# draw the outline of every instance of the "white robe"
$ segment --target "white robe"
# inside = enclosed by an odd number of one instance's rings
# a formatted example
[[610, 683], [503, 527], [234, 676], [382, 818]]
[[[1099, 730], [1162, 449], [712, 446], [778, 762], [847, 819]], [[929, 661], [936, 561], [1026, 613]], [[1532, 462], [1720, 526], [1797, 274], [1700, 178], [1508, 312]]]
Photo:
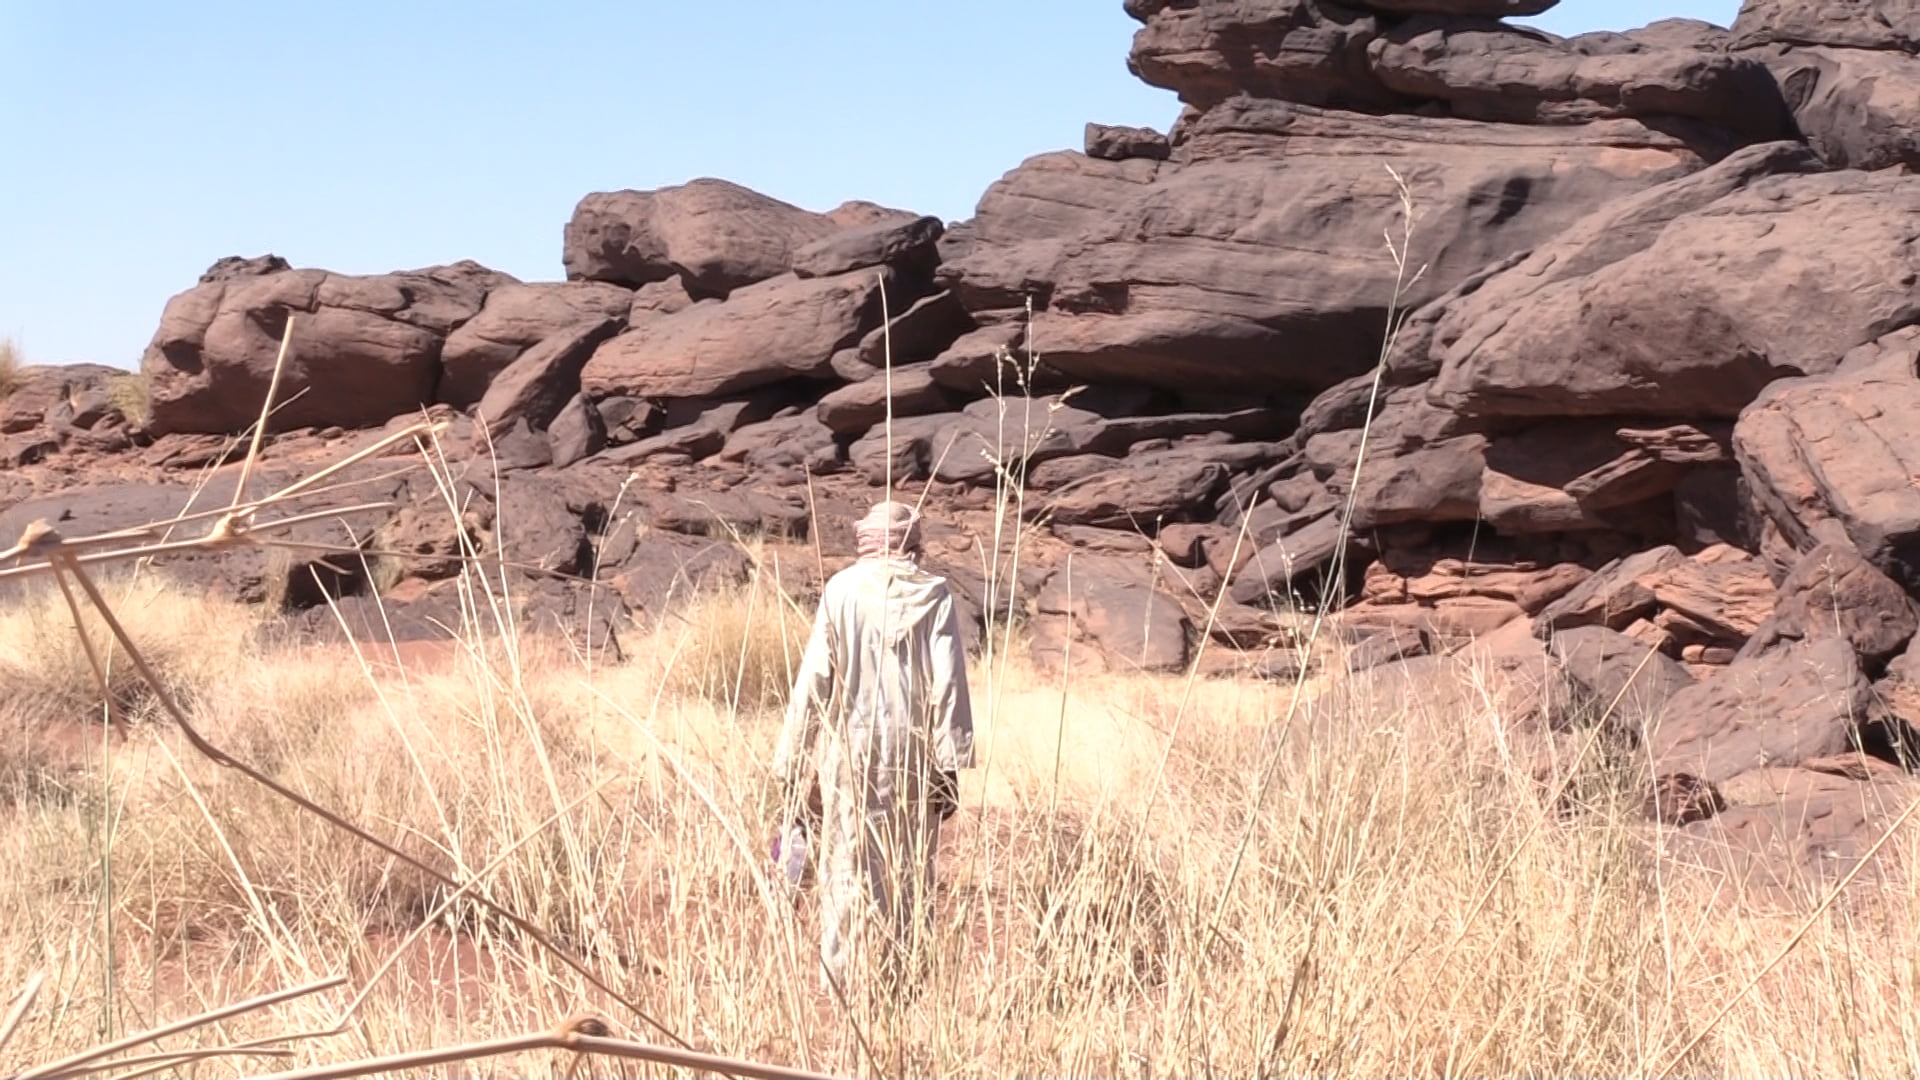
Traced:
[[904, 559], [864, 559], [833, 577], [825, 586], [780, 737], [773, 770], [790, 799], [806, 790], [817, 767], [821, 794], [820, 872], [823, 962], [827, 973], [844, 988], [846, 974], [866, 970], [861, 955], [872, 931], [880, 932], [881, 963], [893, 963], [914, 949], [914, 937], [930, 929], [928, 898], [939, 824], [926, 799], [932, 775], [973, 767], [973, 733], [964, 643], [953, 598], [945, 580]]

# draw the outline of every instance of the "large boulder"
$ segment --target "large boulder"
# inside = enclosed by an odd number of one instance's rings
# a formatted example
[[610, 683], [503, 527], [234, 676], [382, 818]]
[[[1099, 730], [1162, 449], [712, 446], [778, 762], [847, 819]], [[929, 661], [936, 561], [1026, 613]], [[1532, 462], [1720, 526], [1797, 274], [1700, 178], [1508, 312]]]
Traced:
[[484, 480], [480, 489], [498, 496], [489, 538], [489, 552], [514, 569], [539, 576], [573, 576], [592, 572], [593, 550], [583, 522], [568, 503], [563, 490], [547, 477], [527, 475], [503, 478], [496, 486]]
[[1337, 515], [1330, 514], [1310, 522], [1257, 549], [1231, 582], [1228, 596], [1236, 603], [1260, 607], [1275, 600], [1288, 604], [1302, 597], [1314, 598], [1332, 590], [1338, 583], [1332, 579], [1354, 542]]
[[1414, 14], [1435, 14], [1461, 16], [1515, 17], [1537, 15], [1554, 7], [1560, 0], [1357, 0], [1358, 6], [1384, 12]]
[[1772, 69], [1793, 112], [1799, 131], [1826, 161], [1837, 167], [1871, 170], [1903, 165], [1920, 169], [1920, 59], [1901, 52], [1804, 46], [1768, 48], [1759, 52]]
[[[1599, 206], [1701, 168], [1704, 159], [1680, 140], [1629, 119], [1553, 128], [1336, 112], [1239, 96], [1181, 122], [1174, 161], [1105, 161], [1065, 152], [1033, 158], [989, 188], [969, 225], [952, 230], [940, 276], [974, 313], [1012, 312], [1030, 299], [1043, 309], [1036, 320], [1047, 364], [1079, 381], [1129, 380], [1187, 391], [1317, 392], [1368, 369], [1377, 359], [1397, 289], [1403, 306], [1419, 306], [1503, 256], [1544, 243]], [[1402, 192], [1390, 167], [1398, 165], [1419, 215], [1417, 265], [1400, 272], [1380, 238], [1402, 211]]]
[[1209, 457], [1206, 446], [1133, 455], [1049, 492], [1045, 499], [1033, 498], [1028, 504], [1028, 514], [1061, 525], [1078, 525], [1131, 530], [1150, 535], [1157, 533], [1163, 524], [1193, 520], [1207, 516], [1229, 477], [1229, 467]]
[[657, 415], [658, 432], [610, 451], [605, 457], [613, 464], [630, 464], [660, 456], [701, 459], [720, 452], [731, 435], [740, 428], [773, 418], [790, 405], [790, 387], [773, 386], [760, 390], [712, 398], [681, 398], [662, 402]]
[[1852, 546], [1824, 543], [1806, 554], [1780, 584], [1774, 613], [1746, 645], [1746, 654], [1757, 654], [1783, 640], [1837, 637], [1848, 642], [1865, 663], [1884, 664], [1902, 652], [1920, 631], [1920, 609], [1899, 585], [1871, 565]]
[[576, 394], [565, 402], [549, 423], [547, 434], [552, 462], [555, 468], [563, 468], [599, 453], [608, 445], [609, 437], [602, 415], [582, 394]]
[[1369, 68], [1367, 46], [1380, 32], [1381, 19], [1354, 6], [1320, 0], [1203, 0], [1178, 4], [1167, 0], [1130, 0], [1125, 10], [1145, 25], [1136, 33], [1128, 62], [1131, 71], [1149, 84], [1176, 92], [1185, 103], [1205, 108], [1240, 93], [1333, 107], [1375, 109], [1406, 103], [1377, 80]]
[[1165, 581], [1156, 581], [1143, 560], [1130, 560], [1120, 556], [1080, 556], [1052, 574], [1033, 602], [1042, 632], [1036, 636], [1036, 651], [1046, 652], [1056, 645], [1048, 636], [1085, 637], [1117, 671], [1178, 671], [1189, 659], [1190, 620]]
[[1656, 773], [1685, 773], [1715, 784], [1755, 768], [1794, 765], [1847, 751], [1870, 714], [1873, 693], [1849, 643], [1834, 637], [1788, 645], [1738, 662], [1717, 677], [1697, 683], [1673, 695], [1645, 739]]
[[858, 346], [855, 359], [863, 376], [874, 376], [889, 366], [899, 367], [933, 360], [975, 327], [973, 321], [959, 301], [949, 292], [942, 291], [919, 299], [903, 309], [897, 297], [888, 296], [889, 322], [866, 333]]
[[[1486, 520], [1509, 532], [1619, 531], [1659, 541], [1676, 528], [1684, 507], [1695, 531], [1712, 531], [1717, 507], [1737, 505], [1725, 423], [1768, 379], [1793, 372], [1769, 358], [1754, 359], [1695, 323], [1701, 311], [1643, 295], [1654, 287], [1639, 283], [1670, 274], [1692, 283], [1692, 271], [1660, 266], [1692, 257], [1670, 234], [1697, 218], [1715, 221], [1722, 204], [1761, 184], [1820, 179], [1825, 166], [1802, 144], [1770, 143], [1745, 149], [1709, 168], [1620, 199], [1588, 215], [1527, 255], [1496, 262], [1410, 316], [1388, 355], [1377, 399], [1370, 373], [1328, 389], [1304, 411], [1298, 439], [1315, 474], [1339, 497], [1350, 487], [1366, 429], [1366, 454], [1355, 505], [1356, 526]], [[1779, 340], [1811, 368], [1832, 368], [1842, 350], [1822, 351], [1822, 338], [1798, 332], [1787, 317], [1775, 313], [1754, 329], [1779, 327]], [[1691, 287], [1699, 291], [1774, 288], [1777, 307], [1800, 302], [1785, 270], [1755, 282], [1707, 277]], [[1897, 285], [1881, 281], [1853, 300], [1857, 317], [1871, 321], [1880, 309], [1897, 310]], [[1849, 313], [1820, 307], [1804, 321], [1827, 320], [1825, 336]], [[1618, 296], [1620, 268], [1634, 266], [1634, 293]], [[1849, 253], [1837, 247], [1819, 257], [1844, 263]], [[1559, 318], [1557, 337], [1537, 328]], [[1752, 229], [1769, 227], [1756, 208]], [[1655, 327], [1652, 316], [1664, 310], [1668, 320]]]
[[[1285, 422], [1285, 414], [1275, 409], [1251, 408], [1225, 412], [1142, 413], [1122, 394], [1104, 402], [1091, 394], [1069, 405], [1067, 396], [1013, 396], [972, 401], [958, 412], [895, 419], [890, 442], [881, 428], [872, 429], [849, 448], [852, 461], [872, 481], [936, 478], [948, 482], [987, 485], [1003, 476], [1024, 477], [1039, 465], [1057, 459], [1089, 454], [1118, 459], [1143, 442], [1203, 437], [1261, 440], [1275, 437]], [[1203, 451], [1220, 460], [1235, 459], [1247, 449], [1218, 446]], [[1251, 449], [1255, 459], [1270, 459], [1273, 449], [1267, 445]]]
[[952, 403], [948, 392], [933, 380], [926, 364], [904, 367], [835, 389], [822, 396], [816, 410], [819, 421], [836, 434], [860, 435], [887, 418], [890, 401], [892, 415], [899, 417], [917, 416], [945, 411]]
[[1084, 152], [1089, 157], [1113, 161], [1120, 161], [1136, 158], [1164, 160], [1171, 156], [1171, 144], [1166, 135], [1151, 128], [1100, 124], [1090, 122], [1086, 126], [1083, 141]]
[[1835, 166], [1870, 170], [1900, 165], [1920, 166], [1920, 62], [1920, 4], [1912, 0], [1749, 0], [1734, 23], [1735, 44], [1767, 63], [1772, 69], [1807, 141]]
[[609, 282], [633, 288], [678, 276], [695, 296], [724, 296], [738, 288], [789, 272], [799, 249], [838, 230], [833, 220], [724, 180], [700, 178], [683, 185], [645, 192], [628, 190], [587, 194], [579, 203], [565, 229], [563, 259], [568, 279]]
[[1920, 3], [1915, 0], [1745, 0], [1732, 28], [1738, 44], [1745, 46], [1770, 44], [1815, 45], [1920, 52]]
[[1523, 308], [1492, 311], [1451, 345], [1432, 395], [1448, 409], [1481, 416], [1561, 416], [1628, 415], [1733, 418], [1769, 383], [1783, 376], [1832, 372], [1845, 352], [1914, 317], [1911, 283], [1920, 270], [1920, 177], [1841, 172], [1764, 178], [1667, 224], [1644, 250], [1530, 291]]
[[1746, 411], [1736, 428], [1734, 444], [1755, 510], [1795, 549], [1805, 552], [1825, 543], [1851, 546], [1910, 593], [1920, 593], [1920, 490], [1913, 479], [1920, 474], [1920, 380], [1897, 377], [1836, 377], [1794, 379], [1775, 385]]
[[737, 587], [749, 579], [752, 568], [744, 553], [732, 542], [649, 529], [636, 515], [629, 515], [616, 525], [603, 542], [597, 571], [600, 578], [621, 601], [638, 615], [653, 623], [673, 608], [703, 594]]
[[30, 365], [14, 369], [6, 383], [0, 385], [0, 436], [18, 435], [46, 428], [45, 434], [58, 435], [60, 427], [90, 429], [101, 424], [128, 420], [115, 402], [111, 387], [130, 376], [125, 371], [97, 364], [66, 365]]
[[937, 259], [937, 242], [945, 226], [938, 217], [925, 216], [904, 222], [885, 222], [831, 233], [795, 251], [792, 268], [801, 277], [829, 276], [859, 269], [885, 265], [904, 271], [930, 272]]
[[1861, 867], [1861, 862], [1881, 840], [1887, 828], [1920, 791], [1920, 785], [1896, 767], [1849, 755], [1811, 763], [1807, 768], [1765, 768], [1744, 773], [1722, 785], [1728, 806], [1710, 817], [1662, 837], [1664, 849], [1681, 863], [1699, 865], [1720, 875], [1723, 886], [1749, 904], [1764, 895], [1797, 908], [1832, 888], [1833, 883], [1860, 869], [1857, 887], [1872, 889], [1892, 887], [1912, 871], [1896, 844], [1878, 850], [1875, 866]]
[[1427, 16], [1390, 28], [1368, 46], [1373, 72], [1386, 87], [1410, 97], [1445, 100], [1456, 117], [1516, 123], [1571, 123], [1606, 117], [1683, 118], [1736, 135], [1740, 141], [1762, 141], [1792, 137], [1792, 123], [1771, 73], [1760, 59], [1718, 50], [1651, 44], [1624, 35], [1597, 34], [1566, 40], [1538, 31], [1491, 21]]
[[1344, 502], [1352, 491], [1356, 528], [1367, 528], [1404, 522], [1473, 521], [1480, 513], [1482, 476], [1485, 472], [1487, 439], [1473, 422], [1427, 403], [1423, 388], [1409, 387], [1388, 391], [1371, 428], [1364, 427], [1365, 411], [1343, 420], [1354, 426], [1306, 434], [1302, 451], [1305, 462], [1335, 498]]
[[972, 395], [1016, 392], [1024, 385], [1032, 385], [1026, 369], [1036, 366], [1029, 358], [1025, 360], [1018, 354], [1025, 340], [1026, 328], [1015, 323], [998, 323], [979, 327], [961, 335], [930, 361], [930, 373], [934, 381], [951, 389]]
[[[1787, 472], [1804, 473], [1791, 437], [1765, 435], [1781, 425], [1748, 409], [1745, 452], [1736, 452], [1729, 422], [1778, 379], [1838, 370], [1912, 385], [1920, 341], [1889, 330], [1915, 320], [1910, 283], [1920, 272], [1914, 253], [1920, 182], [1895, 173], [1829, 172], [1804, 145], [1772, 142], [1742, 150], [1713, 167], [1612, 203], [1526, 256], [1496, 265], [1412, 316], [1383, 369], [1377, 397], [1369, 374], [1335, 386], [1305, 410], [1298, 439], [1313, 474], [1335, 498], [1344, 498], [1366, 447], [1353, 509], [1356, 528], [1484, 521], [1504, 535], [1594, 533], [1653, 548], [1683, 536], [1693, 543], [1759, 543], [1763, 517], [1743, 510], [1742, 469], [1752, 478], [1760, 455]], [[1761, 597], [1726, 593], [1717, 575], [1734, 574], [1741, 590], [1772, 592], [1761, 566], [1692, 568], [1706, 592], [1694, 597], [1676, 578], [1662, 604], [1638, 581], [1622, 583], [1645, 598], [1623, 607], [1595, 592], [1605, 625], [1625, 631], [1617, 613], [1640, 607], [1674, 646], [1716, 656], [1740, 647], [1770, 610]], [[1891, 417], [1848, 432], [1854, 440], [1901, 429]], [[1801, 551], [1817, 542], [1806, 529], [1772, 525]], [[1897, 411], [1904, 389], [1871, 406]]]
[[1647, 251], [1677, 219], [1705, 210], [1717, 202], [1768, 177], [1819, 172], [1826, 168], [1816, 154], [1798, 142], [1773, 142], [1740, 150], [1710, 167], [1609, 202], [1579, 219], [1533, 250], [1491, 262], [1465, 277], [1438, 301], [1412, 313], [1388, 357], [1386, 375], [1391, 385], [1409, 385], [1433, 378], [1450, 359], [1456, 363], [1479, 350], [1483, 339], [1504, 329], [1536, 305], [1536, 295]]
[[1398, 0], [1386, 4], [1352, 0], [1137, 0], [1127, 10], [1144, 24], [1133, 43], [1129, 67], [1146, 82], [1175, 91], [1188, 104], [1204, 111], [1240, 95], [1356, 111], [1416, 113], [1511, 123], [1581, 123], [1600, 118], [1641, 117], [1685, 136], [1716, 156], [1750, 140], [1789, 137], [1792, 127], [1776, 85], [1759, 59], [1729, 53], [1730, 35], [1705, 24], [1663, 24], [1636, 32], [1587, 34], [1571, 39], [1497, 21], [1499, 16], [1542, 10], [1551, 4], [1521, 0]]
[[888, 275], [867, 270], [826, 277], [802, 278], [789, 274], [737, 289], [724, 302], [699, 303], [602, 344], [583, 369], [583, 383], [590, 396], [694, 397], [748, 390], [793, 378], [830, 378], [835, 354], [854, 345], [881, 320], [881, 292]]
[[815, 475], [833, 471], [838, 467], [840, 455], [834, 432], [811, 413], [803, 412], [795, 415], [776, 418], [744, 426], [729, 434], [718, 456], [721, 460], [740, 462], [752, 467], [764, 469], [783, 469], [802, 468]]
[[594, 282], [506, 284], [490, 291], [480, 312], [449, 335], [442, 352], [443, 372], [438, 391], [439, 400], [464, 409], [484, 397], [493, 380], [531, 347], [586, 319], [615, 319], [624, 327], [635, 298], [631, 290], [618, 286]]
[[[239, 470], [231, 467], [208, 474], [198, 485], [139, 482], [109, 482], [65, 487], [57, 493], [27, 499], [0, 511], [0, 545], [12, 546], [31, 522], [43, 519], [69, 540], [162, 523], [162, 531], [175, 541], [206, 535], [213, 519], [204, 516], [168, 527], [168, 519], [225, 508], [235, 502]], [[226, 550], [198, 549], [154, 557], [153, 569], [187, 586], [221, 598], [280, 607], [301, 606], [303, 597], [317, 603], [314, 574], [319, 573], [332, 593], [367, 585], [364, 565], [352, 554], [335, 554], [330, 560], [309, 551], [289, 555], [261, 545]], [[294, 542], [351, 553], [391, 514], [377, 505], [400, 496], [407, 482], [393, 475], [390, 463], [364, 463], [337, 477], [334, 491], [310, 496], [282, 511], [261, 513], [258, 524], [296, 515], [315, 515], [314, 519], [277, 534]], [[252, 474], [244, 496], [259, 499], [317, 471], [318, 465], [290, 468], [271, 464]], [[148, 540], [136, 534], [125, 546], [136, 546]], [[9, 594], [17, 581], [0, 593]]]
[[217, 265], [197, 286], [171, 299], [141, 363], [151, 388], [152, 432], [234, 433], [258, 420], [288, 317], [296, 319], [271, 428], [375, 426], [436, 402], [443, 347], [449, 335], [481, 310], [490, 289], [514, 283], [511, 277], [469, 263], [365, 277], [323, 271]]
[[1659, 716], [1670, 700], [1696, 683], [1680, 663], [1623, 634], [1596, 625], [1576, 628], [1557, 634], [1551, 643], [1568, 699], [1568, 713], [1560, 719], [1603, 721], [1617, 728], [1630, 729]]
[[597, 318], [590, 317], [563, 328], [523, 353], [494, 379], [477, 406], [475, 412], [494, 428], [504, 429], [523, 419], [536, 430], [546, 430], [570, 400], [581, 395], [581, 371], [600, 344], [614, 335], [624, 324], [624, 318], [603, 315]]

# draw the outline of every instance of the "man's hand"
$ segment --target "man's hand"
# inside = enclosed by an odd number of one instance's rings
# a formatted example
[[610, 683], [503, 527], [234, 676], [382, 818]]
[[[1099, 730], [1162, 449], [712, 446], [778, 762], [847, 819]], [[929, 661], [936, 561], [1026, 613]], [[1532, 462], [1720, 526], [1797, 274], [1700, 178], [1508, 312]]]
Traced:
[[931, 778], [931, 789], [929, 795], [930, 807], [940, 820], [944, 821], [957, 812], [959, 792], [957, 771], [937, 771]]
[[823, 815], [822, 793], [817, 778], [808, 778], [803, 798], [798, 790], [799, 782], [776, 779], [767, 785], [762, 799], [761, 820], [776, 827], [805, 823], [811, 827], [818, 825]]

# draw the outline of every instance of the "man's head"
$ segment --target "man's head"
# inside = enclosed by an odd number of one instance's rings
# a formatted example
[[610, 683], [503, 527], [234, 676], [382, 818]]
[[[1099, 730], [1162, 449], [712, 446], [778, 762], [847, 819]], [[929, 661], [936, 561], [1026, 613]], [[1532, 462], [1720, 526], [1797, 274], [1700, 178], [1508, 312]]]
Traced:
[[857, 553], [862, 558], [895, 557], [920, 553], [921, 548], [920, 515], [911, 504], [887, 501], [875, 504], [856, 525]]

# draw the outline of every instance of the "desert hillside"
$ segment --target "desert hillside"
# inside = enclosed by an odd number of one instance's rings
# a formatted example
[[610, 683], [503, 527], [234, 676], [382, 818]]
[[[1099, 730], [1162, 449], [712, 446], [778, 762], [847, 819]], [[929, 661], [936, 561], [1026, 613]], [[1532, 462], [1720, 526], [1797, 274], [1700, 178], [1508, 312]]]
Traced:
[[[1132, 72], [1185, 105], [1169, 132], [1088, 123], [1084, 145], [1019, 162], [958, 223], [856, 199], [817, 214], [723, 180], [585, 194], [556, 234], [566, 279], [528, 282], [469, 261], [360, 277], [236, 253], [171, 298], [136, 373], [0, 354], [0, 766], [0, 995], [25, 987], [0, 1035], [0, 1076], [268, 1073], [587, 1026], [464, 1068], [609, 1070], [637, 1043], [803, 1074], [1911, 1074], [1920, 983], [1907, 959], [1920, 909], [1920, 389], [1920, 0], [1749, 0], [1730, 29], [1684, 19], [1564, 39], [1510, 23], [1552, 0], [1130, 0]], [[941, 845], [938, 939], [925, 944], [926, 987], [910, 1000], [816, 987], [809, 893], [789, 893], [768, 860], [767, 762], [821, 586], [855, 558], [854, 520], [889, 496], [923, 508], [929, 568], [949, 578], [964, 611], [982, 753]], [[250, 1007], [91, 1060], [61, 1058], [234, 1003]]]

